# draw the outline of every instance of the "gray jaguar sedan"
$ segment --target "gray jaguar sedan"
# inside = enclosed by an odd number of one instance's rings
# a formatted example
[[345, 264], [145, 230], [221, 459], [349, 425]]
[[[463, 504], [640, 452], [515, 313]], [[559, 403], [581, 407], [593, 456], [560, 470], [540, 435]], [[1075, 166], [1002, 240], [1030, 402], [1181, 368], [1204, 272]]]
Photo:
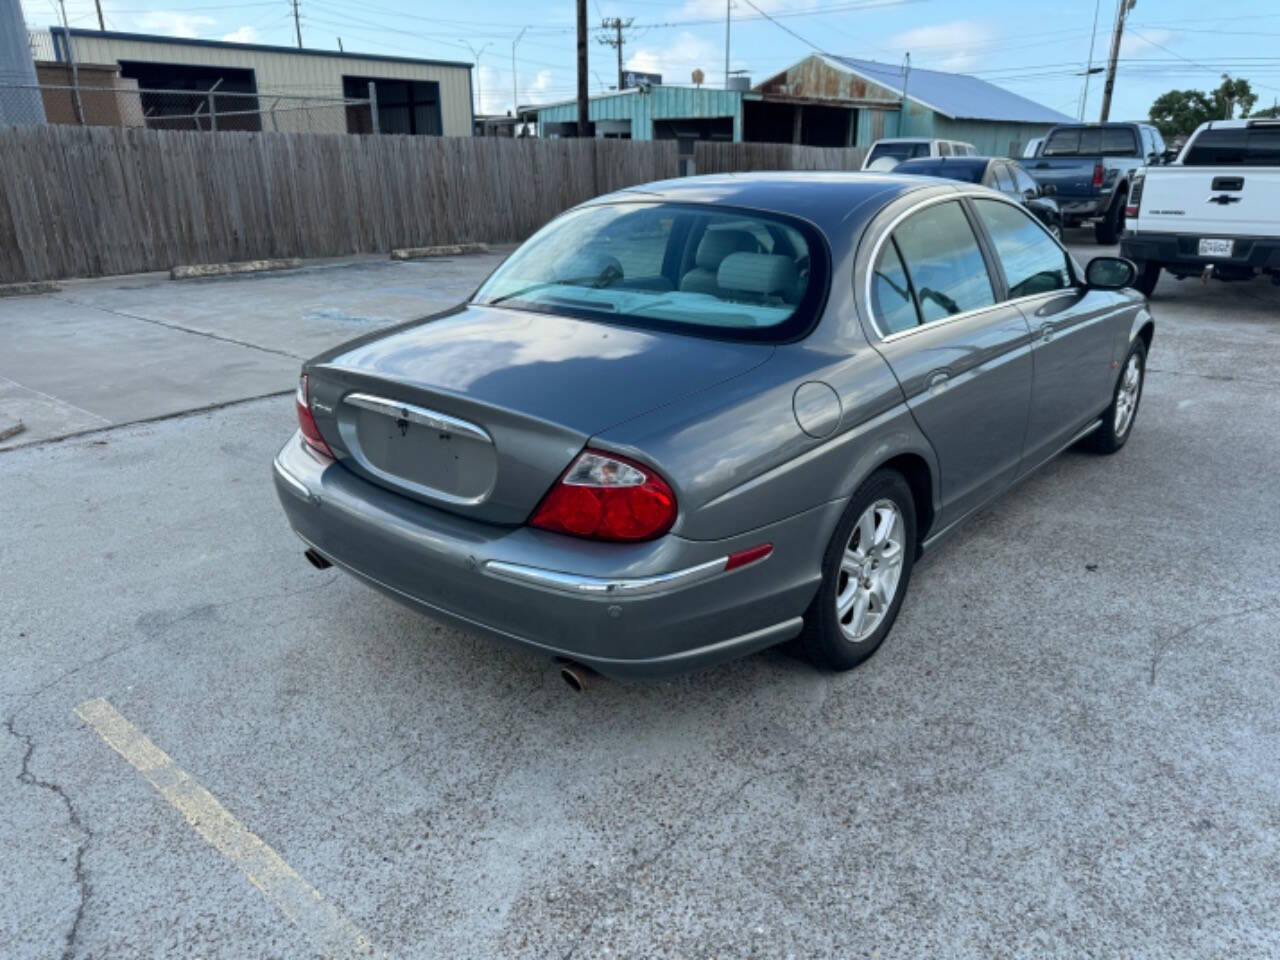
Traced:
[[1138, 408], [1154, 325], [1128, 260], [1098, 256], [1084, 268], [1020, 206], [985, 188], [913, 176], [804, 173], [699, 177], [644, 185], [595, 199], [558, 217], [520, 247], [458, 308], [344, 344], [305, 363], [297, 393], [298, 430], [274, 460], [278, 496], [313, 565], [337, 565], [368, 584], [435, 617], [615, 675], [671, 673], [792, 641], [817, 665], [841, 671], [860, 663], [879, 647], [895, 622], [920, 551], [1072, 443], [1113, 454], [1127, 442]]

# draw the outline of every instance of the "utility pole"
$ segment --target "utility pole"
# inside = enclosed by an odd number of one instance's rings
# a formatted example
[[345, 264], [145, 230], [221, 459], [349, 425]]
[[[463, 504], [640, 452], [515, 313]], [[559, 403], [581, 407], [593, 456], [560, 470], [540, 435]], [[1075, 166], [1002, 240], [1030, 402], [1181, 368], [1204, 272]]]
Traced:
[[588, 70], [586, 8], [586, 0], [577, 0], [576, 6], [577, 28], [577, 104], [578, 108], [577, 129], [577, 137], [586, 137], [589, 125], [588, 90], [587, 74]]
[[906, 124], [908, 119], [909, 103], [907, 94], [910, 70], [910, 54], [908, 51], [905, 55], [903, 71], [903, 83], [898, 136], [904, 136]]
[[620, 92], [623, 88], [623, 30], [630, 28], [634, 18], [623, 19], [615, 17], [603, 19], [601, 25], [603, 29], [615, 31], [615, 37], [603, 36], [597, 38], [600, 43], [617, 48], [617, 88]]
[[1099, 16], [1101, 0], [1095, 0], [1095, 13], [1091, 35], [1088, 62], [1084, 77], [1084, 85], [1079, 107], [1077, 119], [1082, 122], [1084, 118], [1084, 113], [1087, 108], [1087, 102], [1089, 83], [1089, 79], [1093, 72], [1093, 58], [1096, 39], [1097, 23]]
[[469, 41], [464, 39], [460, 41], [470, 50], [476, 61], [476, 76], [477, 104], [474, 112], [478, 115], [483, 113], [482, 83], [481, 78], [482, 71], [480, 62], [482, 55], [491, 43], [487, 42], [481, 46], [478, 51]]
[[299, 0], [291, 0], [295, 25], [295, 29], [297, 46], [300, 50], [303, 47], [301, 35], [299, 9]]
[[101, 4], [101, 0], [95, 0], [95, 7], [100, 31], [105, 32], [105, 27]]
[[65, 0], [59, 0], [59, 5], [63, 26], [63, 34], [67, 54], [71, 69], [72, 81], [73, 105], [78, 123], [83, 126], [85, 121], [78, 80], [78, 67], [65, 9]]
[[726, 0], [726, 38], [725, 61], [725, 73], [724, 88], [728, 90], [730, 81], [730, 38], [731, 18], [732, 0]]
[[517, 70], [516, 49], [518, 44], [527, 30], [527, 25], [519, 33], [513, 41], [512, 46], [512, 71], [513, 93], [513, 103], [512, 112], [518, 123], [519, 121], [518, 104], [518, 85]]
[[1127, 13], [1134, 7], [1136, 0], [1119, 0], [1118, 4], [1106, 78], [1099, 122], [1104, 123], [1108, 121], [1117, 68], [1117, 64], [1124, 25]]

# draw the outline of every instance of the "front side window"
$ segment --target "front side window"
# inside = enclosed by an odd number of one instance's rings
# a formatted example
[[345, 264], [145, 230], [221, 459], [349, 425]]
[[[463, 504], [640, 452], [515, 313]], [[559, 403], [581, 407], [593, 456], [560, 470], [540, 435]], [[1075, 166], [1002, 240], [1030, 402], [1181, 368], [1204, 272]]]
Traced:
[[1002, 163], [993, 164], [996, 189], [1002, 192], [1009, 193], [1014, 192], [1015, 188], [1008, 166]]
[[927, 207], [903, 221], [893, 235], [914, 287], [923, 322], [928, 323], [948, 316], [994, 304], [994, 287], [972, 229], [959, 201], [945, 201]]
[[1072, 285], [1072, 276], [1066, 254], [1033, 218], [1014, 205], [992, 200], [974, 199], [974, 205], [994, 245], [1008, 284], [1010, 299], [1063, 289]]
[[777, 341], [804, 333], [812, 323], [826, 293], [826, 249], [814, 227], [787, 218], [710, 205], [638, 202], [601, 204], [573, 210], [545, 226], [500, 266], [475, 295], [474, 303], [575, 316], [602, 322], [662, 328], [684, 333], [731, 339]]

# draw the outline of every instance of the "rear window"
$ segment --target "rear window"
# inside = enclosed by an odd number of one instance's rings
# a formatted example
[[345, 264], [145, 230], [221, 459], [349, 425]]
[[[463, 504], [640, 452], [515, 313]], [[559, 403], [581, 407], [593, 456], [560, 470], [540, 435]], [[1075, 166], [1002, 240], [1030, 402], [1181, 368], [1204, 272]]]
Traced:
[[476, 303], [736, 340], [777, 341], [798, 337], [810, 328], [824, 299], [827, 281], [825, 244], [812, 226], [789, 218], [708, 205], [649, 203], [609, 203], [577, 209], [557, 218], [528, 240], [494, 272], [475, 295]]
[[1280, 166], [1280, 125], [1254, 127], [1204, 130], [1190, 145], [1182, 161], [1183, 165], [1204, 166], [1215, 165]]
[[929, 144], [926, 140], [916, 142], [909, 142], [877, 143], [872, 149], [867, 159], [867, 163], [886, 157], [892, 158], [900, 161], [917, 157], [929, 156]]
[[1139, 148], [1133, 129], [1126, 127], [1078, 127], [1056, 130], [1050, 135], [1041, 152], [1041, 156], [1139, 156]]

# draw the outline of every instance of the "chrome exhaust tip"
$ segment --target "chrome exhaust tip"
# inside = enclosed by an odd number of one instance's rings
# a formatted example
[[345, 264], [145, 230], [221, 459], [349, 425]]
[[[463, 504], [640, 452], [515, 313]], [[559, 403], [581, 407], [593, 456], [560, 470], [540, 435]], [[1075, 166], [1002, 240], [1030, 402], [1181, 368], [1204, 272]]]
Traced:
[[573, 690], [578, 693], [586, 692], [589, 683], [599, 678], [599, 674], [587, 666], [565, 658], [555, 658], [559, 665], [561, 679]]
[[312, 547], [304, 551], [304, 556], [309, 563], [318, 570], [324, 570], [331, 567], [333, 564]]

